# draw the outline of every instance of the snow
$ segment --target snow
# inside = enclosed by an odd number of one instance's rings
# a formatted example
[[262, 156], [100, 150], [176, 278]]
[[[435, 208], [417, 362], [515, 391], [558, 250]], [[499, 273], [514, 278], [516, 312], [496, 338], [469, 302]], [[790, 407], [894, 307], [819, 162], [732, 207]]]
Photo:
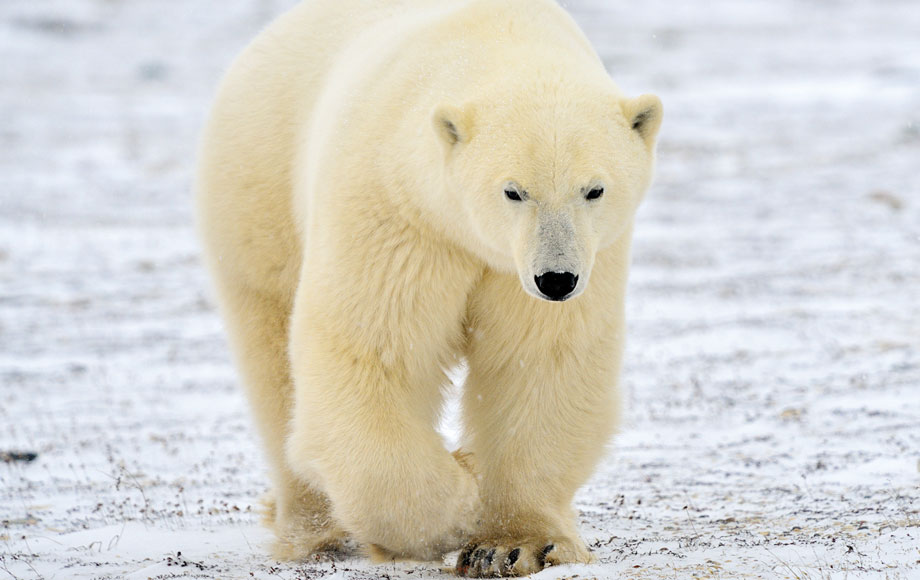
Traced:
[[[599, 558], [597, 565], [548, 568], [534, 578], [919, 578], [920, 564], [920, 193], [916, 176], [920, 150], [920, 11], [911, 0], [861, 2], [771, 0], [619, 3], [582, 0], [565, 3], [597, 46], [614, 78], [630, 93], [655, 92], [665, 104], [657, 181], [638, 218], [628, 305], [629, 343], [623, 378], [627, 419], [607, 458], [576, 499], [584, 535]], [[267, 557], [268, 533], [258, 525], [257, 505], [267, 478], [198, 257], [190, 195], [196, 134], [221, 71], [265, 22], [291, 4], [286, 0], [248, 0], [164, 2], [155, 0], [3, 0], [0, 17], [0, 450], [35, 450], [35, 463], [0, 464], [0, 578], [447, 578], [437, 563], [372, 565], [356, 554], [334, 562], [278, 563]], [[445, 439], [456, 440], [456, 416], [447, 413]]]

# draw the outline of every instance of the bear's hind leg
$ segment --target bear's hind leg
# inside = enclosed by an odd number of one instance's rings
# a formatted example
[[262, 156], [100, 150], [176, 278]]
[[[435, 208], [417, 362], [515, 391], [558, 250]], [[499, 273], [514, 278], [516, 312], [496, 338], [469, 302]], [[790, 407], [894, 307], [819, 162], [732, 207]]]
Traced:
[[237, 365], [240, 371], [255, 423], [266, 451], [273, 486], [264, 502], [266, 506], [265, 523], [277, 536], [272, 552], [280, 559], [292, 560], [301, 559], [315, 553], [342, 549], [346, 534], [332, 517], [328, 498], [293, 473], [284, 460], [284, 446], [288, 435], [292, 388], [287, 351], [289, 305], [273, 296], [254, 290], [224, 285], [220, 288], [221, 303]]

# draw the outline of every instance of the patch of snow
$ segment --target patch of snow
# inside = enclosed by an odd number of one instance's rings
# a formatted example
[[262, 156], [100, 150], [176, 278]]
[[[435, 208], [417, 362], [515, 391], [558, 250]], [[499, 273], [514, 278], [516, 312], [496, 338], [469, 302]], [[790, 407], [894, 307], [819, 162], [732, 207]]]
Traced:
[[[623, 375], [625, 422], [606, 459], [575, 499], [585, 536], [599, 563], [546, 569], [534, 578], [916, 578], [920, 572], [920, 273], [920, 197], [916, 168], [920, 153], [920, 12], [911, 1], [852, 2], [772, 0], [621, 4], [598, 0], [564, 2], [594, 43], [615, 79], [628, 93], [657, 92], [666, 109], [659, 150], [658, 178], [638, 218], [628, 304], [629, 340]], [[356, 554], [333, 562], [278, 563], [267, 556], [268, 533], [258, 524], [258, 500], [266, 486], [265, 468], [197, 254], [190, 189], [197, 134], [222, 70], [265, 22], [292, 4], [291, 0], [186, 1], [6, 0], [0, 4], [0, 409], [0, 450], [38, 451], [36, 462], [0, 464], [0, 576], [18, 578], [448, 578], [438, 563], [373, 565]], [[451, 449], [460, 443], [458, 386], [450, 389], [441, 431]], [[452, 382], [462, 383], [463, 368], [450, 371]]]

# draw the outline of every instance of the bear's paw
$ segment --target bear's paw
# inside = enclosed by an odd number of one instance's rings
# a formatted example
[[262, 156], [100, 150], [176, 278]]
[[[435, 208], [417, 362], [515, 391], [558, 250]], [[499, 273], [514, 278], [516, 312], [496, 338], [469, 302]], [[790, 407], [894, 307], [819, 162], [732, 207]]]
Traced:
[[592, 563], [595, 558], [581, 541], [561, 538], [552, 539], [520, 538], [482, 538], [471, 541], [460, 551], [454, 571], [459, 575], [473, 577], [510, 577], [527, 575], [540, 571], [546, 566], [570, 563]]

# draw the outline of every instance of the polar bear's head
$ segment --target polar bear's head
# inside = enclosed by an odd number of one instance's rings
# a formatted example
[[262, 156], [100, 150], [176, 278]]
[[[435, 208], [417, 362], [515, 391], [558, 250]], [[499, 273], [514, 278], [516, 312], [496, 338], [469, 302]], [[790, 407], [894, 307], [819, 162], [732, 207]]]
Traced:
[[516, 271], [526, 292], [545, 300], [561, 301], [578, 296], [586, 288], [597, 252], [617, 241], [630, 228], [637, 207], [651, 180], [656, 136], [663, 116], [659, 98], [647, 94], [631, 100], [617, 96], [610, 90], [536, 90], [529, 96], [523, 87], [520, 92], [474, 101], [461, 106], [443, 105], [434, 110], [433, 123], [444, 149], [443, 193], [458, 211], [451, 219], [459, 221], [465, 231], [475, 233], [466, 245], [496, 269]]

